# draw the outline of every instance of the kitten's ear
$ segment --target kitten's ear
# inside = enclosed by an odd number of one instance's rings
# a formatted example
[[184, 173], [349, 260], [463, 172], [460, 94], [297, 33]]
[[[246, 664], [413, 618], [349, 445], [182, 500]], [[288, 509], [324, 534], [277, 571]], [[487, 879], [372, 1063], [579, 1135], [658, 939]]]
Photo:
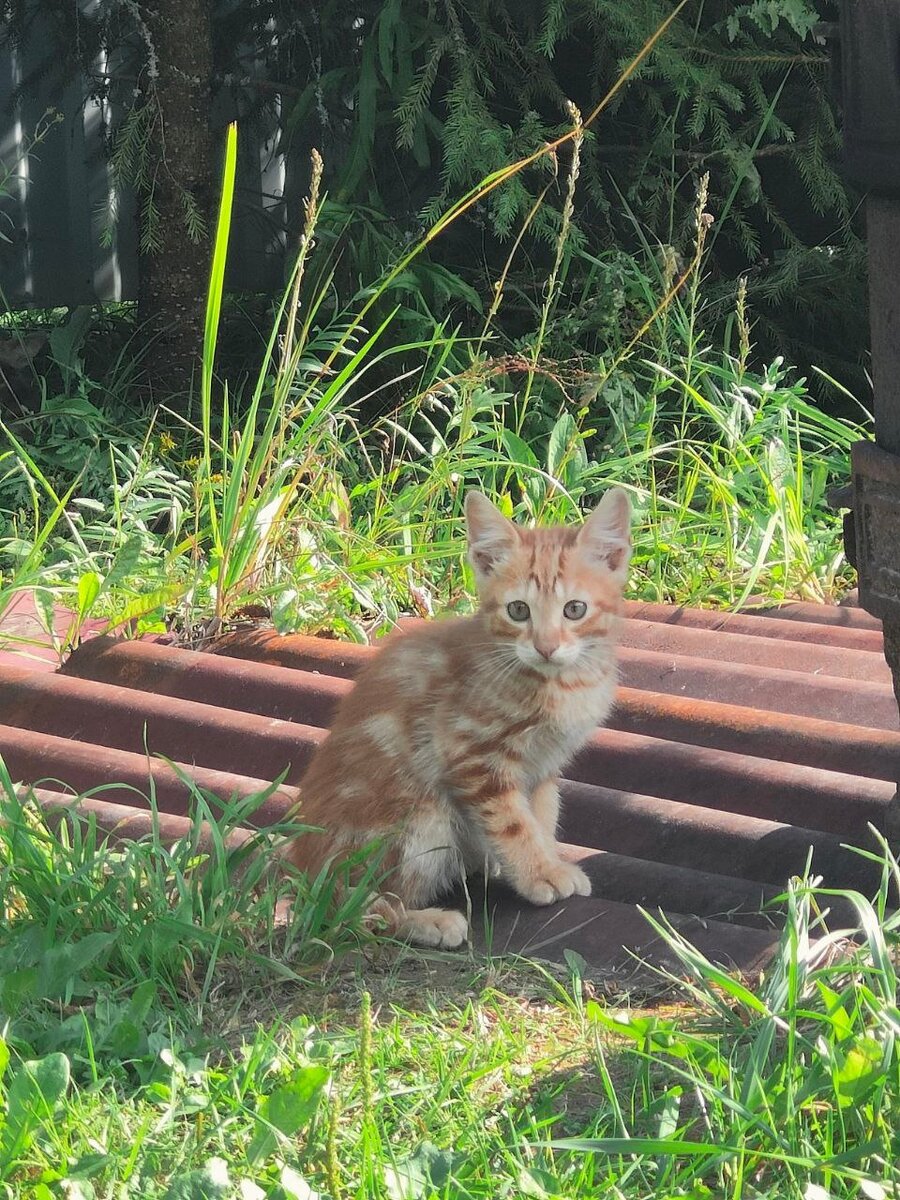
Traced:
[[468, 557], [478, 576], [488, 576], [513, 552], [518, 535], [515, 525], [504, 516], [499, 511], [483, 494], [477, 491], [469, 491], [465, 499], [465, 512], [468, 541]]
[[606, 566], [613, 573], [624, 574], [631, 557], [631, 506], [628, 494], [625, 490], [616, 487], [608, 490], [598, 505], [588, 517], [578, 534], [578, 544], [593, 560]]

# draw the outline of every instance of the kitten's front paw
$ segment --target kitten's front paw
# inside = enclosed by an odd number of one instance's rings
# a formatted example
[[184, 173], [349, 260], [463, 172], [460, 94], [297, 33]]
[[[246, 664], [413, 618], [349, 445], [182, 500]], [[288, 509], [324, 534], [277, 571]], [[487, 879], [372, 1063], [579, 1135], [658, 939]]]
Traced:
[[547, 905], [574, 895], [587, 896], [591, 895], [591, 883], [584, 871], [574, 864], [560, 861], [542, 871], [541, 876], [518, 885], [518, 890], [531, 902], [538, 905]]

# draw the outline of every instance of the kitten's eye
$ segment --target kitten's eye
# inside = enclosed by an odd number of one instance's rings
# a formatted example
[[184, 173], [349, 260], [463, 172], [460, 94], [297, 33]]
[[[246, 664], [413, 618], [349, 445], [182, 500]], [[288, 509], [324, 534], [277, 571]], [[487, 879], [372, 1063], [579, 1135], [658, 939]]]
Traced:
[[507, 606], [507, 612], [511, 620], [518, 622], [523, 622], [528, 620], [530, 616], [530, 609], [528, 604], [523, 601], [511, 601]]
[[585, 602], [578, 600], [570, 600], [564, 607], [563, 612], [565, 617], [570, 620], [579, 620], [586, 614], [587, 606]]

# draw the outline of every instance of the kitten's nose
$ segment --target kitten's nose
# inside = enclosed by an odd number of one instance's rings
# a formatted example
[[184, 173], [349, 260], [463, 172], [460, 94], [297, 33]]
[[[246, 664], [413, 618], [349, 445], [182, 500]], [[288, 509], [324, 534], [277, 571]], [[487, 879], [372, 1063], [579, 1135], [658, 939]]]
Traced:
[[547, 661], [550, 661], [559, 646], [558, 642], [539, 641], [535, 639], [534, 647], [538, 654]]

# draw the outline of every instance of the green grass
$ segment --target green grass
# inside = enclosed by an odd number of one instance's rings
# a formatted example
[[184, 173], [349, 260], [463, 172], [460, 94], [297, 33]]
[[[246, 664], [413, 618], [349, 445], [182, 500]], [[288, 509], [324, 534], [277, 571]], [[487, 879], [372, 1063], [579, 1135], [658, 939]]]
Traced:
[[[631, 596], [651, 600], [736, 607], [752, 593], [818, 600], [837, 599], [853, 580], [843, 554], [840, 517], [826, 506], [826, 487], [846, 476], [851, 442], [870, 435], [870, 417], [834, 384], [834, 396], [859, 419], [831, 416], [812, 403], [806, 386], [783, 362], [753, 363], [751, 319], [739, 288], [725, 345], [711, 345], [704, 336], [704, 223], [699, 221], [694, 258], [677, 279], [646, 239], [645, 262], [631, 264], [621, 330], [610, 329], [607, 354], [588, 360], [548, 363], [542, 354], [549, 327], [559, 330], [591, 296], [567, 292], [567, 270], [580, 250], [569, 245], [564, 222], [546, 295], [534, 311], [535, 333], [514, 347], [497, 344], [490, 320], [503, 301], [502, 285], [478, 338], [436, 320], [428, 337], [414, 344], [395, 343], [392, 285], [410, 255], [343, 307], [333, 295], [334, 263], [312, 251], [321, 202], [316, 166], [295, 268], [275, 309], [254, 376], [244, 389], [219, 378], [216, 367], [233, 187], [235, 134], [231, 131], [211, 280], [197, 416], [160, 410], [113, 437], [99, 409], [84, 409], [92, 388], [78, 355], [76, 332], [66, 340], [66, 376], [77, 393], [81, 449], [59, 456], [74, 436], [66, 397], [54, 399], [45, 421], [5, 429], [7, 447], [0, 450], [0, 611], [18, 588], [33, 588], [42, 613], [63, 602], [76, 615], [58, 650], [64, 656], [87, 616], [105, 618], [117, 632], [177, 630], [187, 641], [215, 633], [248, 602], [265, 606], [279, 630], [326, 628], [361, 641], [388, 629], [399, 614], [468, 606], [472, 586], [462, 555], [461, 501], [467, 486], [483, 487], [520, 520], [574, 519], [613, 482], [630, 489], [636, 514]], [[580, 135], [574, 139], [566, 210], [574, 200]], [[413, 255], [452, 220], [457, 206], [409, 253]]]
[[[859, 920], [853, 945], [844, 930], [826, 934], [828, 895], [797, 879], [785, 897], [786, 931], [764, 977], [745, 986], [708, 962], [658, 918], [652, 919], [683, 964], [677, 978], [646, 974], [631, 997], [590, 973], [574, 954], [565, 969], [467, 955], [418, 955], [371, 939], [361, 928], [358, 896], [339, 905], [324, 883], [270, 876], [251, 866], [237, 876], [227, 834], [242, 812], [226, 813], [201, 851], [202, 798], [189, 836], [172, 848], [155, 837], [125, 846], [70, 818], [55, 826], [5, 781], [0, 817], [0, 1195], [79, 1198], [399, 1197], [420, 1200], [614, 1196], [624, 1200], [717, 1197], [781, 1200], [892, 1196], [900, 1185], [900, 1088], [897, 931], [898, 862], [882, 847], [883, 885], [871, 901], [849, 894]], [[294, 915], [286, 924], [274, 918], [287, 890], [296, 892]]]

